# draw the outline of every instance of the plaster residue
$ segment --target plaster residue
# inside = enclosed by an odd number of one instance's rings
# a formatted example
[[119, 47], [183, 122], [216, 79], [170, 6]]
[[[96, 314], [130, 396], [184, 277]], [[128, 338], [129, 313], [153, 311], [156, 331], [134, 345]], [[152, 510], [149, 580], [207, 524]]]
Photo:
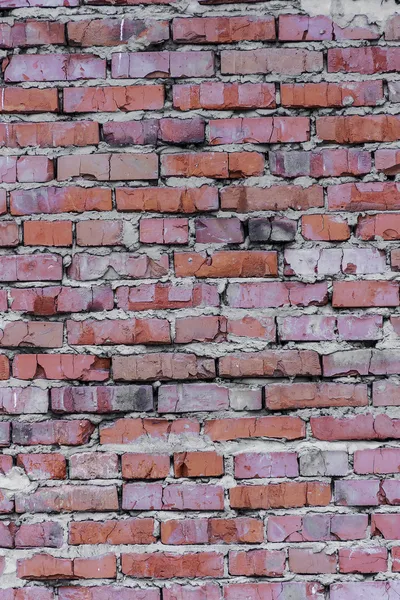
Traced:
[[364, 16], [369, 23], [375, 23], [382, 24], [390, 17], [396, 13], [400, 13], [400, 0], [301, 0], [301, 8], [311, 16], [323, 15], [331, 17], [339, 26], [346, 26], [357, 16]]

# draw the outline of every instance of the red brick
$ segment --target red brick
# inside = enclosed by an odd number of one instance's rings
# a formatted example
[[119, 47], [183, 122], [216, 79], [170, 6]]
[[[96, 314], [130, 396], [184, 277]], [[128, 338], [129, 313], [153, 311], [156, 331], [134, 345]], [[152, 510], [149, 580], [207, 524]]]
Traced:
[[364, 406], [368, 405], [368, 393], [367, 386], [361, 384], [357, 385], [351, 384], [320, 382], [322, 383], [281, 383], [265, 386], [265, 395], [266, 407], [270, 410], [284, 410], [298, 408], [305, 408], [343, 406]]
[[336, 573], [337, 559], [336, 554], [328, 554], [322, 551], [315, 551], [307, 549], [297, 548], [289, 548], [289, 569], [294, 573], [305, 574]]
[[184, 434], [198, 436], [200, 431], [199, 423], [195, 421], [187, 419], [170, 420], [162, 419], [140, 419], [142, 418], [130, 419], [126, 418], [117, 420], [111, 425], [100, 428], [100, 444], [121, 444], [133, 442], [145, 436], [151, 438], [166, 440], [171, 436], [177, 436]]
[[185, 18], [175, 18], [173, 21], [173, 38], [175, 42], [200, 43], [228, 43], [240, 41], [270, 41], [275, 39], [275, 21], [273, 17], [253, 17], [215, 17]]
[[[0, 147], [13, 148], [24, 148], [32, 146], [38, 146], [44, 148], [51, 147], [83, 146], [99, 143], [99, 127], [97, 123], [88, 121], [72, 122], [52, 122], [38, 123], [34, 122], [3, 124], [0, 125]], [[28, 57], [33, 55], [23, 55]]]
[[302, 142], [309, 140], [310, 132], [310, 123], [308, 118], [304, 117], [266, 117], [262, 118], [242, 118], [209, 120], [209, 144], [214, 145], [240, 143], [255, 143]]
[[273, 438], [296, 439], [305, 437], [305, 424], [300, 418], [285, 416], [279, 417], [261, 416], [257, 418], [244, 418], [232, 419], [228, 418], [224, 419], [206, 420], [204, 428], [204, 435], [209, 437], [212, 441], [224, 441], [238, 439], [259, 438]]
[[229, 572], [231, 575], [258, 576], [277, 577], [282, 576], [285, 569], [286, 556], [284, 551], [268, 550], [261, 550], [239, 551], [229, 551]]
[[51, 287], [31, 288], [17, 288], [11, 289], [10, 294], [13, 311], [18, 311], [48, 316], [60, 313], [69, 313], [85, 311], [89, 311], [93, 312], [106, 310], [110, 310], [114, 307], [112, 289], [108, 286], [96, 286], [92, 288], [79, 288], [56, 286]]
[[400, 421], [395, 419], [391, 419], [386, 415], [381, 414], [374, 418], [372, 415], [364, 415], [360, 414], [353, 417], [344, 418], [328, 417], [312, 417], [310, 422], [313, 435], [317, 439], [334, 441], [347, 440], [363, 440], [398, 439], [400, 434], [399, 426]]
[[35, 82], [50, 81], [72, 81], [105, 78], [106, 72], [106, 61], [90, 54], [22, 54], [12, 56], [3, 63], [4, 77], [4, 82], [12, 82], [31, 81]]
[[42, 89], [13, 87], [3, 87], [0, 96], [0, 112], [9, 113], [17, 112], [15, 113], [56, 112], [58, 109], [58, 98], [57, 89]]
[[148, 218], [146, 219], [141, 219], [139, 225], [139, 235], [141, 243], [156, 244], [187, 244], [189, 236], [188, 227], [188, 219], [180, 218], [159, 219], [153, 218]]
[[210, 277], [272, 277], [277, 275], [277, 255], [275, 252], [261, 251], [238, 251], [234, 252], [226, 251], [215, 251], [211, 257], [203, 253], [196, 253], [192, 252], [180, 253], [176, 252], [174, 256], [175, 272], [178, 277], [182, 277], [195, 276], [199, 278]]
[[130, 518], [117, 521], [115, 520], [99, 521], [71, 521], [69, 528], [69, 544], [74, 545], [91, 544], [89, 545], [102, 544], [109, 544], [113, 545], [128, 544], [150, 544], [154, 542], [155, 538], [153, 534], [154, 526], [154, 520], [151, 518]]
[[268, 83], [233, 83], [211, 82], [204, 82], [198, 85], [187, 84], [183, 85], [173, 85], [173, 102], [174, 108], [184, 111], [203, 108], [206, 109], [240, 109], [263, 108], [273, 108], [276, 106], [275, 97], [275, 85]]
[[340, 143], [354, 143], [396, 141], [400, 138], [400, 118], [393, 115], [379, 115], [363, 116], [353, 115], [355, 116], [333, 117], [323, 117], [317, 118], [316, 125], [316, 131], [317, 135], [321, 140]]
[[143, 211], [173, 213], [177, 212], [190, 213], [200, 211], [209, 211], [218, 209], [218, 194], [217, 189], [204, 185], [199, 188], [169, 188], [165, 187], [155, 188], [116, 188], [116, 197], [117, 209], [123, 211]]
[[155, 258], [142, 254], [124, 253], [114, 253], [102, 256], [98, 255], [82, 253], [78, 253], [73, 257], [69, 272], [69, 278], [79, 281], [89, 281], [103, 278], [107, 274], [109, 279], [113, 279], [120, 278], [124, 279], [131, 278], [137, 279], [148, 278], [157, 278], [168, 273], [168, 254], [162, 254]]
[[72, 578], [74, 574], [73, 565], [73, 561], [70, 559], [57, 558], [47, 554], [37, 554], [30, 558], [22, 558], [17, 560], [17, 574], [19, 578], [32, 580], [39, 579], [68, 579]]
[[140, 121], [108, 122], [103, 125], [103, 135], [104, 139], [109, 145], [116, 146], [124, 146], [133, 144], [140, 145], [156, 145], [159, 143], [188, 144], [203, 143], [205, 138], [205, 123], [203, 119], [197, 117], [192, 119], [182, 119], [168, 118], [157, 120], [149, 119]]
[[163, 479], [169, 475], [170, 467], [170, 457], [167, 455], [160, 455], [140, 454], [126, 453], [122, 455], [122, 476], [126, 479]]
[[112, 206], [111, 193], [109, 189], [97, 187], [95, 188], [84, 188], [72, 186], [60, 188], [54, 187], [37, 188], [30, 190], [16, 190], [10, 193], [10, 210], [12, 215], [53, 214], [57, 214], [65, 212], [77, 212], [111, 210]]
[[115, 356], [112, 361], [113, 371], [115, 380], [123, 380], [127, 381], [134, 380], [147, 381], [156, 380], [193, 379], [207, 379], [215, 377], [215, 363], [213, 359], [200, 358], [193, 354], [165, 353], [151, 353], [153, 354], [129, 356]]
[[101, 46], [118, 46], [125, 43], [132, 43], [139, 41], [148, 45], [159, 43], [169, 39], [169, 30], [167, 21], [138, 20], [129, 18], [124, 20], [112, 19], [101, 19], [70, 21], [67, 25], [67, 32], [69, 43], [74, 46], [87, 47], [100, 45]]
[[234, 152], [230, 153], [220, 152], [201, 152], [197, 153], [177, 154], [165, 154], [161, 156], [161, 174], [165, 176], [173, 176], [221, 178], [239, 178], [249, 176], [262, 175], [264, 170], [264, 159], [262, 155], [256, 152]]
[[114, 486], [96, 486], [92, 485], [80, 486], [71, 486], [65, 485], [61, 487], [42, 488], [28, 495], [21, 495], [16, 498], [16, 513], [23, 513], [28, 512], [37, 513], [66, 512], [97, 511], [101, 512], [118, 510], [118, 501], [117, 488]]
[[73, 567], [74, 577], [86, 579], [103, 579], [105, 578], [112, 579], [116, 578], [117, 573], [116, 564], [116, 556], [112, 554], [107, 554], [99, 557], [83, 558], [75, 558], [73, 561]]
[[333, 283], [333, 292], [332, 305], [335, 307], [347, 307], [351, 308], [358, 307], [399, 306], [399, 288], [397, 282], [381, 281], [371, 281], [338, 281]]
[[215, 518], [204, 518], [182, 519], [177, 520], [171, 519], [161, 523], [161, 540], [163, 544], [178, 545], [200, 544], [215, 543], [259, 543], [263, 541], [263, 525], [261, 520], [253, 518], [240, 517], [231, 519]]
[[155, 153], [137, 154], [117, 153], [119, 154], [73, 155], [69, 155], [62, 156], [57, 159], [57, 180], [62, 181], [77, 177], [90, 177], [98, 181], [106, 181], [129, 180], [137, 179], [142, 180], [148, 180], [157, 179], [158, 175], [158, 157]]
[[3, 22], [0, 26], [0, 48], [6, 48], [36, 46], [51, 44], [65, 44], [65, 36], [63, 24], [55, 21], [42, 21], [28, 20], [24, 22], [16, 22], [12, 25]]
[[69, 221], [47, 221], [42, 220], [38, 221], [26, 221], [23, 225], [23, 230], [24, 244], [30, 246], [72, 246], [73, 239], [72, 232], [72, 223]]
[[79, 246], [107, 246], [124, 245], [124, 222], [119, 220], [88, 220], [86, 221], [81, 221], [76, 223], [76, 241]]
[[109, 112], [143, 110], [158, 110], [163, 108], [164, 102], [164, 89], [162, 85], [155, 85], [147, 86], [136, 85], [132, 86], [86, 87], [87, 88], [64, 88], [63, 95], [63, 108], [65, 113], [82, 112]]
[[60, 454], [19, 454], [17, 458], [17, 466], [18, 466], [24, 469], [30, 479], [36, 480], [59, 479], [66, 479], [66, 458]]
[[262, 188], [234, 186], [221, 189], [221, 210], [236, 210], [239, 212], [248, 212], [264, 210], [286, 210], [290, 208], [297, 210], [305, 210], [309, 208], [318, 208], [323, 207], [323, 191], [322, 187], [314, 186], [307, 188], [303, 188], [299, 186], [272, 186], [269, 188]]
[[244, 75], [262, 73], [273, 73], [289, 75], [300, 75], [305, 72], [318, 72], [322, 70], [323, 64], [323, 53], [301, 49], [285, 49], [265, 48], [248, 51], [232, 50], [223, 50], [221, 53], [221, 71], [222, 75], [231, 74]]
[[195, 52], [166, 52], [114, 53], [112, 57], [112, 62], [111, 69], [113, 78], [162, 78], [171, 77], [175, 78], [198, 77], [212, 77], [214, 74], [214, 56], [213, 52], [207, 51], [199, 51]]
[[269, 158], [270, 168], [272, 173], [284, 177], [293, 178], [302, 176], [321, 177], [353, 175], [368, 174], [372, 168], [371, 154], [365, 151], [361, 151], [357, 149], [322, 149], [324, 150], [309, 152], [299, 151], [283, 152], [285, 151], [269, 152]]
[[22, 354], [15, 357], [13, 363], [13, 375], [18, 378], [30, 380], [36, 377], [42, 379], [75, 379], [83, 381], [103, 381], [108, 379], [110, 360], [106, 358], [100, 358], [96, 356], [67, 354], [55, 354], [51, 355], [41, 354]]
[[340, 72], [369, 74], [390, 72], [398, 70], [400, 63], [400, 53], [398, 48], [394, 47], [390, 47], [368, 46], [370, 47], [348, 48], [333, 48], [328, 50], [328, 72]]
[[310, 215], [302, 216], [301, 223], [303, 237], [308, 240], [319, 241], [346, 241], [350, 236], [350, 229], [346, 220], [339, 216], [333, 215], [324, 215]]
[[347, 82], [339, 83], [333, 82], [311, 83], [282, 83], [280, 87], [281, 95], [281, 102], [283, 106], [304, 107], [345, 107], [350, 105], [355, 106], [375, 106], [384, 98], [383, 91], [383, 82], [378, 80], [371, 80], [360, 82]]
[[68, 343], [72, 345], [108, 345], [123, 344], [127, 345], [138, 344], [166, 344], [171, 343], [170, 328], [169, 322], [165, 319], [124, 319], [120, 320], [116, 319], [102, 320], [89, 319], [82, 321], [77, 321], [67, 320], [66, 325]]
[[226, 338], [227, 326], [226, 317], [208, 316], [201, 316], [197, 317], [184, 317], [176, 319], [175, 324], [175, 343], [189, 343], [193, 341], [208, 342], [213, 342], [224, 341]]
[[12, 435], [14, 443], [26, 446], [35, 445], [63, 445], [72, 446], [84, 444], [88, 442], [95, 428], [93, 424], [87, 420], [61, 421], [54, 420], [50, 421], [44, 421], [33, 423], [28, 423], [24, 422], [14, 423]]
[[239, 485], [230, 489], [230, 504], [231, 508], [242, 509], [262, 509], [293, 508], [307, 506], [324, 506], [329, 504], [331, 493], [329, 484], [318, 484], [322, 492], [321, 498], [315, 494], [316, 489], [312, 482], [286, 482], [282, 483], [263, 485], [249, 485], [245, 486]]
[[139, 311], [153, 309], [173, 309], [197, 307], [210, 306], [219, 306], [219, 297], [216, 285], [201, 283], [187, 283], [178, 285], [174, 285], [170, 283], [156, 283], [154, 284], [142, 284], [129, 288], [125, 286], [116, 288], [116, 298], [117, 306], [122, 309]]
[[215, 452], [202, 452], [187, 452], [175, 453], [173, 457], [174, 465], [174, 473], [175, 477], [214, 477], [224, 475], [224, 464], [223, 457]]
[[134, 554], [122, 554], [122, 573], [136, 578], [169, 579], [173, 577], [201, 578], [206, 577], [222, 577], [224, 569], [223, 566], [223, 555], [215, 552], [203, 552], [201, 553], [188, 553], [183, 555], [170, 553]]

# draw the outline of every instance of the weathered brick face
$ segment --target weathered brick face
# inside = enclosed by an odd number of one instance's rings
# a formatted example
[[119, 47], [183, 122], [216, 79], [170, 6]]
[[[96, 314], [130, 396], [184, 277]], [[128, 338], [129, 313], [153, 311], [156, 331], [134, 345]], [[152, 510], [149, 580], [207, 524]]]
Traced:
[[[368, 8], [379, 0], [333, 2], [289, 0], [0, 0], [0, 600], [398, 600], [400, 593], [400, 243], [400, 6], [398, 0], [383, 0], [375, 13]], [[345, 17], [326, 8], [341, 3]]]

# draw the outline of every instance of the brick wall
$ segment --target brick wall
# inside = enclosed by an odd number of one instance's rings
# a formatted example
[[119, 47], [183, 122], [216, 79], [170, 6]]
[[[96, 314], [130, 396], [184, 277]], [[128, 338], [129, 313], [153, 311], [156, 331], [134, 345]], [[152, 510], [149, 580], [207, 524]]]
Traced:
[[0, 600], [337, 600], [398, 600], [400, 593], [400, 319], [399, 305], [400, 235], [400, 43], [400, 14], [378, 23], [304, 14], [300, 0], [227, 4], [220, 0], [143, 0], [0, 0], [1, 89], [0, 94], [0, 311]]

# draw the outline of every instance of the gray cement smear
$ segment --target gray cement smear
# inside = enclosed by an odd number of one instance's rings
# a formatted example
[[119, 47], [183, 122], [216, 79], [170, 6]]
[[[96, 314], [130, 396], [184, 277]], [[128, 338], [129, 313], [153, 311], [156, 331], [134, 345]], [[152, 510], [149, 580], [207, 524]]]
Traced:
[[356, 16], [360, 17], [370, 23], [383, 24], [385, 21], [396, 13], [400, 13], [400, 0], [301, 0], [301, 8], [311, 16], [323, 15], [331, 17], [339, 26], [347, 26]]

